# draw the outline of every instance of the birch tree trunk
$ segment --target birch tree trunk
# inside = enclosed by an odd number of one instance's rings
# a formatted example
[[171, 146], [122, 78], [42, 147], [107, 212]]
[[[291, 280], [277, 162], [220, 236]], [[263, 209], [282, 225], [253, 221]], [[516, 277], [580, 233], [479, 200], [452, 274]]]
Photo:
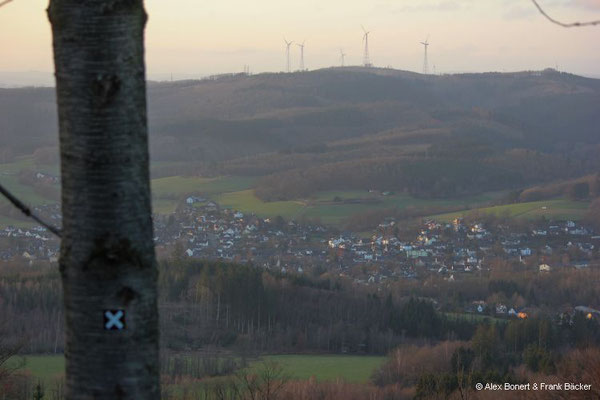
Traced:
[[[158, 399], [160, 395], [159, 380], [157, 290], [157, 271], [153, 246], [149, 177], [143, 35], [146, 18], [142, 0], [50, 0], [48, 14], [52, 27], [60, 138], [63, 227], [60, 264], [63, 285], [66, 322], [66, 399]], [[106, 331], [105, 310], [120, 310], [124, 312], [122, 330], [115, 329], [119, 325], [113, 322]]]

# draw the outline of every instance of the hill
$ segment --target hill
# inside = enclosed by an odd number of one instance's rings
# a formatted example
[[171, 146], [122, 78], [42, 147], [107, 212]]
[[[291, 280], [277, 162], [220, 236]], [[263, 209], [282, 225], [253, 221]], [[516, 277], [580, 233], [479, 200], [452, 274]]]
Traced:
[[[389, 69], [346, 67], [287, 74], [227, 75], [199, 81], [149, 82], [148, 88], [152, 167], [153, 177], [183, 175], [220, 176], [228, 175], [260, 177], [254, 187], [256, 195], [263, 200], [293, 200], [326, 190], [392, 190], [423, 198], [441, 198], [467, 196], [483, 192], [520, 188], [592, 174], [600, 171], [600, 161], [596, 156], [600, 147], [600, 81], [550, 70], [535, 72], [468, 74], [434, 76]], [[33, 154], [39, 162], [56, 162], [57, 131], [53, 88], [23, 88], [19, 89], [0, 89], [1, 162], [8, 162], [21, 155]]]

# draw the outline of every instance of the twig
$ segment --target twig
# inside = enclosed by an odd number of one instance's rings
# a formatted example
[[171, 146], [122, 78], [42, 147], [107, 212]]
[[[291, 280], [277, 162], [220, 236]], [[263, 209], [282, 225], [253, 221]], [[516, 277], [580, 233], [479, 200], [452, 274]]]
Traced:
[[600, 20], [581, 22], [565, 23], [557, 20], [549, 16], [544, 10], [538, 3], [537, 0], [531, 0], [535, 6], [543, 16], [553, 23], [566, 28], [600, 25]]
[[1, 7], [13, 1], [14, 0], [3, 0], [5, 1], [0, 1], [0, 7]]
[[36, 215], [32, 212], [30, 208], [23, 203], [11, 193], [0, 184], [0, 193], [5, 197], [18, 209], [24, 214], [37, 222], [46, 228], [55, 235], [60, 238], [61, 237], [61, 233], [60, 229], [43, 221]]

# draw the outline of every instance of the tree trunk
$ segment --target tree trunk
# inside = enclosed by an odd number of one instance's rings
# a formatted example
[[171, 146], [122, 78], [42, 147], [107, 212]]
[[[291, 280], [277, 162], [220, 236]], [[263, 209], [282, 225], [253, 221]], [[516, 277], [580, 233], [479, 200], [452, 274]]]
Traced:
[[[48, 15], [52, 26], [60, 138], [63, 227], [60, 264], [63, 285], [66, 323], [66, 399], [158, 399], [160, 395], [159, 380], [157, 291], [157, 271], [154, 252], [149, 179], [143, 34], [146, 18], [142, 0], [50, 0]], [[107, 325], [115, 329], [119, 324], [105, 324], [105, 310], [120, 310], [124, 313], [123, 330], [106, 330]]]

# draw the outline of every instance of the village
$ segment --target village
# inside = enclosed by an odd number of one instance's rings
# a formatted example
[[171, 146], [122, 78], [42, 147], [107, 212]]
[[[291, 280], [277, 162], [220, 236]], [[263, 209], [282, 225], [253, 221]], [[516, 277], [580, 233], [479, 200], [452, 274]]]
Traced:
[[[600, 237], [591, 229], [573, 221], [536, 223], [529, 231], [517, 230], [508, 225], [486, 226], [482, 221], [467, 222], [459, 217], [448, 223], [425, 220], [417, 233], [407, 240], [400, 240], [398, 235], [404, 221], [384, 220], [369, 234], [342, 231], [325, 225], [285, 220], [281, 217], [265, 218], [221, 207], [214, 202], [198, 197], [188, 197], [184, 206], [168, 216], [155, 216], [155, 242], [159, 257], [179, 252], [185, 257], [246, 263], [281, 272], [303, 274], [315, 269], [338, 272], [341, 276], [350, 276], [357, 284], [377, 284], [390, 279], [417, 279], [429, 274], [440, 274], [453, 281], [466, 274], [477, 274], [490, 269], [488, 261], [494, 258], [518, 261], [541, 272], [549, 272], [557, 268], [589, 268], [597, 260]], [[7, 261], [21, 257], [31, 261], [38, 260], [57, 261], [59, 241], [41, 225], [27, 229], [9, 226], [0, 230], [0, 237], [5, 244], [0, 249], [0, 260]], [[36, 211], [59, 226], [61, 218], [58, 206], [37, 207]]]
[[[487, 224], [484, 218], [456, 218], [448, 223], [426, 218], [410, 238], [404, 230], [406, 221], [387, 218], [369, 233], [342, 231], [332, 226], [304, 221], [285, 220], [281, 217], [266, 218], [219, 206], [216, 202], [196, 195], [185, 199], [175, 213], [167, 215], [154, 215], [155, 242], [158, 259], [209, 260], [248, 264], [284, 275], [317, 277], [324, 273], [342, 278], [355, 285], [370, 286], [380, 289], [390, 283], [402, 280], [423, 281], [434, 276], [448, 282], [455, 282], [470, 276], [489, 275], [493, 262], [499, 260], [519, 265], [525, 270], [546, 274], [568, 269], [577, 270], [596, 268], [600, 265], [600, 236], [591, 228], [575, 221], [531, 221], [518, 227], [508, 224]], [[55, 266], [59, 257], [60, 241], [43, 226], [21, 227], [8, 226], [0, 229], [0, 261], [34, 264], [41, 261]], [[521, 318], [527, 318], [531, 310], [505, 304], [488, 304], [480, 299], [465, 306], [458, 312]], [[53, 204], [36, 207], [34, 211], [56, 226], [61, 226], [60, 206]], [[600, 318], [600, 311], [579, 304], [557, 314], [562, 318], [572, 318], [575, 312], [585, 313], [589, 318]]]

